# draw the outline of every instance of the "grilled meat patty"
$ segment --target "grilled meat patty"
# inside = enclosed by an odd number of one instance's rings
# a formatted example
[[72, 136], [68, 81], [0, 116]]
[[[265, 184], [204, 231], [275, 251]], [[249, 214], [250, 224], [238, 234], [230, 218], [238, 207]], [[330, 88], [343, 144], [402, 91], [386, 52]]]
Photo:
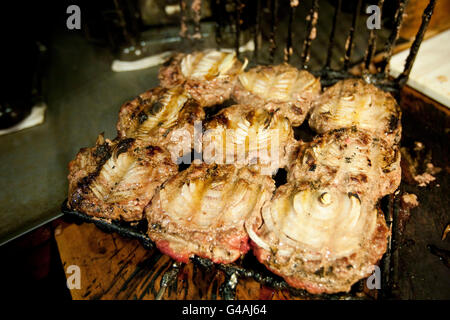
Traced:
[[271, 201], [266, 203], [259, 214], [248, 220], [246, 228], [252, 241], [255, 255], [267, 268], [283, 277], [291, 286], [305, 289], [312, 293], [332, 293], [350, 290], [352, 284], [370, 274], [373, 266], [384, 254], [387, 244], [386, 240], [389, 233], [383, 215], [375, 209], [380, 197], [392, 192], [398, 187], [401, 178], [400, 163], [400, 155], [397, 146], [389, 146], [386, 141], [372, 136], [353, 127], [330, 131], [317, 137], [309, 143], [300, 143], [297, 156], [291, 165], [288, 175], [288, 184], [279, 187]]
[[263, 107], [270, 111], [277, 110], [290, 120], [293, 126], [298, 126], [302, 124], [313, 102], [319, 95], [321, 91], [320, 81], [307, 71], [303, 70], [301, 71], [287, 64], [272, 66], [258, 66], [237, 76], [239, 80], [236, 85], [233, 92], [233, 97], [239, 104], [246, 104]]
[[69, 163], [69, 189], [68, 204], [70, 208], [97, 217], [115, 220], [135, 221], [143, 218], [143, 210], [153, 196], [156, 189], [167, 179], [178, 172], [177, 167], [172, 161], [169, 153], [163, 149], [157, 146], [139, 144], [132, 138], [111, 141], [99, 136], [95, 147], [81, 149], [74, 160]]
[[117, 125], [118, 136], [122, 139], [127, 138], [133, 138], [144, 145], [151, 144], [164, 146], [171, 154], [174, 161], [185, 153], [190, 152], [194, 144], [194, 122], [203, 120], [205, 116], [203, 108], [199, 106], [181, 86], [168, 89], [157, 87], [142, 94], [132, 101], [125, 103], [121, 108], [119, 114], [119, 119]]
[[208, 165], [204, 163], [200, 165], [192, 164], [189, 168], [179, 173], [166, 182], [155, 195], [151, 202], [145, 209], [149, 227], [148, 234], [160, 250], [178, 261], [187, 262], [190, 256], [196, 255], [207, 258], [217, 263], [229, 263], [234, 261], [249, 250], [248, 237], [244, 227], [245, 220], [253, 213], [259, 211], [263, 203], [270, 198], [274, 189], [274, 182], [270, 177], [261, 175], [247, 168], [239, 169], [232, 165]]
[[354, 283], [372, 273], [373, 267], [381, 258], [386, 249], [389, 232], [382, 214], [377, 212], [372, 202], [353, 194], [340, 191], [329, 185], [318, 185], [307, 181], [297, 183], [289, 183], [278, 188], [273, 199], [265, 204], [260, 215], [253, 216], [246, 223], [246, 228], [250, 236], [254, 254], [268, 269], [284, 278], [291, 287], [305, 289], [312, 294], [327, 293], [348, 292]]
[[364, 131], [387, 141], [390, 145], [399, 143], [401, 135], [401, 111], [396, 101], [391, 94], [385, 92], [359, 79], [346, 79], [338, 82], [330, 88], [326, 89], [322, 95], [316, 100], [310, 114], [309, 123], [310, 127], [320, 134], [335, 129], [346, 128], [354, 126]]
[[236, 58], [235, 52], [224, 52], [213, 50], [206, 50], [189, 54], [177, 54], [171, 57], [160, 69], [159, 78], [162, 87], [170, 88], [181, 85], [201, 106], [206, 107], [220, 104], [229, 99], [233, 88], [237, 79], [237, 75], [241, 73], [246, 67], [247, 61], [243, 64]]
[[270, 112], [262, 108], [258, 108], [248, 105], [234, 105], [227, 108], [223, 109], [205, 125], [205, 132], [203, 135], [203, 158], [205, 162], [222, 164], [227, 163], [232, 163], [238, 166], [250, 165], [263, 174], [272, 175], [278, 168], [287, 166], [287, 160], [290, 154], [291, 146], [296, 142], [293, 135], [293, 130], [288, 120], [282, 114], [274, 112]]
[[301, 144], [298, 152], [288, 171], [288, 180], [292, 182], [303, 180], [313, 181], [323, 184], [329, 184], [335, 188], [344, 187], [348, 191], [369, 198], [376, 202], [381, 197], [394, 192], [398, 188], [401, 179], [400, 154], [398, 145], [391, 146], [385, 141], [354, 128], [333, 130], [317, 136], [313, 141]]

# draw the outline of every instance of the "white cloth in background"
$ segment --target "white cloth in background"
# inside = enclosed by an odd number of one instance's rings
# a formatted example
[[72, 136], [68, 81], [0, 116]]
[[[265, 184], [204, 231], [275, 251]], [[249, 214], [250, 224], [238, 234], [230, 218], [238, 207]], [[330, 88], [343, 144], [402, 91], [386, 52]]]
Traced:
[[[111, 67], [114, 72], [121, 72], [138, 70], [152, 67], [157, 66], [163, 63], [173, 52], [168, 51], [162, 53], [151, 56], [146, 57], [138, 60], [132, 61], [128, 61], [114, 60]], [[239, 48], [240, 52], [250, 51], [254, 51], [254, 42], [255, 41], [251, 40]], [[233, 49], [222, 49], [222, 51], [233, 51]]]
[[12, 127], [5, 129], [0, 130], [0, 135], [3, 135], [11, 133], [18, 131], [38, 125], [43, 123], [45, 118], [45, 111], [47, 107], [48, 106], [44, 103], [39, 103], [33, 107], [29, 115], [23, 120], [17, 124]]

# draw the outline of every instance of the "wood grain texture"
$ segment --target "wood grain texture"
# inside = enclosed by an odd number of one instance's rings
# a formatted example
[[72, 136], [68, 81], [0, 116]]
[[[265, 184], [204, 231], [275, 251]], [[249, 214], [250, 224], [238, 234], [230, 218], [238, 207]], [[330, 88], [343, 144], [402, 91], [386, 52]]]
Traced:
[[[429, 2], [428, 0], [410, 0], [406, 8], [404, 20], [400, 33], [400, 38], [410, 39], [414, 38], [421, 23], [422, 19], [422, 14]], [[450, 10], [450, 0], [438, 0], [435, 9], [427, 31], [427, 35], [431, 36], [449, 28], [450, 26], [450, 21], [448, 18], [448, 13]]]
[[[95, 225], [86, 223], [79, 225], [62, 222], [56, 229], [55, 236], [64, 269], [71, 265], [76, 265], [80, 267], [81, 275], [81, 289], [71, 289], [72, 298], [76, 300], [97, 300], [136, 299], [143, 300], [156, 298], [161, 287], [161, 282], [165, 273], [170, 269], [174, 261], [157, 250], [147, 250], [136, 240], [127, 239], [115, 234], [108, 234], [98, 229]], [[213, 267], [209, 270], [204, 269], [191, 262], [182, 266], [178, 273], [177, 280], [170, 284], [164, 292], [161, 299], [210, 299], [214, 300], [222, 298], [220, 291], [222, 285], [225, 281], [226, 275]], [[236, 299], [242, 300], [253, 299], [299, 299], [286, 290], [274, 290], [264, 286], [252, 279], [239, 279], [236, 289]]]

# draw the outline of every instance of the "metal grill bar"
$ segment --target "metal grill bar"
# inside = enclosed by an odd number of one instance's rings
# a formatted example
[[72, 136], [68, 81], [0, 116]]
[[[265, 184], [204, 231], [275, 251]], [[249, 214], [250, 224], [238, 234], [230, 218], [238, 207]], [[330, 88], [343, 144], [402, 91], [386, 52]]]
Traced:
[[275, 55], [275, 51], [277, 47], [276, 42], [277, 19], [277, 5], [278, 0], [271, 0], [270, 3], [271, 19], [271, 23], [270, 40], [269, 38], [270, 44], [270, 49], [269, 47], [270, 55], [270, 63], [274, 62]]
[[259, 37], [261, 30], [261, 14], [262, 10], [261, 1], [263, 0], [257, 0], [256, 6], [256, 10], [257, 10], [255, 23], [254, 38], [254, 54], [253, 56], [256, 61], [258, 59], [259, 41]]
[[359, 15], [361, 7], [361, 4], [362, 0], [358, 0], [358, 1], [353, 14], [352, 23], [345, 45], [344, 65], [344, 69], [347, 70], [349, 66], [353, 47], [354, 36], [355, 30]]
[[201, 18], [201, 14], [202, 0], [193, 0], [191, 4], [191, 10], [193, 15], [194, 29], [193, 39], [201, 39], [202, 35], [201, 34], [201, 26], [200, 22]]
[[293, 53], [292, 38], [292, 30], [293, 18], [295, 11], [295, 9], [298, 5], [298, 0], [289, 0], [290, 4], [289, 8], [288, 27], [288, 33], [286, 42], [286, 46], [284, 54], [284, 60], [285, 62], [289, 62], [290, 58]]
[[[376, 29], [372, 29], [369, 36], [368, 45], [364, 59], [364, 69], [368, 71], [370, 64], [372, 61], [374, 53], [376, 50]], [[384, 2], [384, 0], [379, 0], [378, 5], [380, 9], [382, 15], [382, 9]]]
[[342, 1], [343, 0], [337, 0], [337, 1], [333, 18], [332, 30], [331, 31], [329, 39], [329, 44], [328, 48], [326, 61], [325, 66], [326, 69], [330, 68], [331, 61], [332, 55], [332, 51], [334, 47], [334, 42], [336, 27], [339, 14], [341, 9]]
[[243, 5], [241, 2], [241, 0], [235, 0], [235, 25], [236, 31], [235, 44], [235, 48], [236, 56], [239, 57], [239, 52], [240, 40], [239, 42], [240, 37], [240, 33], [241, 17], [241, 13]]
[[412, 45], [411, 44], [410, 52], [406, 60], [403, 72], [398, 76], [396, 80], [399, 85], [402, 86], [407, 82], [410, 73], [421, 43], [424, 37], [427, 28], [430, 21], [436, 4], [436, 0], [430, 0], [429, 4], [424, 11], [422, 18], [422, 22], [418, 32]]
[[223, 0], [213, 0], [215, 1], [211, 3], [214, 5], [214, 11], [217, 16], [218, 14], [217, 20], [215, 20], [215, 38], [217, 46], [217, 49], [221, 49], [219, 48], [222, 47], [223, 41], [222, 36], [222, 32], [224, 24], [224, 16], [223, 14], [219, 14], [220, 12], [224, 12], [225, 8], [223, 2]]
[[399, 6], [396, 12], [395, 17], [395, 23], [394, 28], [387, 41], [385, 45], [384, 54], [384, 58], [382, 64], [381, 70], [385, 77], [387, 77], [388, 71], [389, 62], [392, 56], [393, 52], [393, 48], [398, 38], [400, 30], [403, 20], [403, 16], [405, 8], [409, 0], [399, 0]]
[[188, 29], [187, 22], [187, 16], [186, 9], [187, 11], [186, 4], [186, 0], [180, 0], [180, 37], [182, 38], [186, 38], [187, 36]]
[[319, 14], [319, 7], [318, 0], [314, 0], [307, 19], [309, 19], [307, 30], [306, 37], [304, 41], [303, 50], [301, 57], [302, 68], [306, 70], [310, 57], [310, 49], [312, 41], [316, 38], [316, 25], [318, 20]]

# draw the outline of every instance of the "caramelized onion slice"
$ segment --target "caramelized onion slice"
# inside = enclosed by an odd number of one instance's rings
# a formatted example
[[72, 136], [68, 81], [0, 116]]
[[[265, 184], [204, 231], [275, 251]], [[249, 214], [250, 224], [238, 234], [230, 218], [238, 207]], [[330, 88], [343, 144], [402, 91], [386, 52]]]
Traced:
[[300, 98], [305, 92], [310, 91], [315, 94], [320, 91], [320, 81], [308, 72], [303, 70], [299, 70], [287, 64], [281, 64], [281, 65], [265, 67], [259, 66], [239, 75], [240, 82], [245, 89], [255, 95], [267, 101], [286, 102], [291, 102]]
[[299, 190], [291, 189], [288, 193], [276, 198], [263, 209], [263, 218], [268, 229], [278, 235], [281, 241], [285, 240], [300, 248], [310, 251], [319, 252], [335, 258], [347, 256], [359, 249], [364, 240], [366, 235], [371, 235], [376, 223], [376, 210], [365, 210], [358, 196], [327, 189], [323, 190], [315, 190], [309, 189]]
[[[184, 56], [181, 62], [181, 70], [184, 77], [189, 79], [204, 80], [210, 80], [216, 77], [222, 77], [232, 73], [232, 71], [237, 64], [241, 64], [237, 58], [235, 52], [227, 52], [212, 50], [206, 50], [208, 51], [197, 52]], [[235, 72], [241, 72], [245, 67], [247, 63], [247, 59], [246, 62]]]
[[[221, 167], [215, 170], [213, 165], [209, 167], [204, 165], [199, 167], [198, 171], [202, 170], [202, 175], [192, 176], [189, 172], [179, 176], [160, 191], [160, 198], [162, 210], [169, 216], [171, 220], [184, 225], [191, 225], [195, 229], [209, 230], [213, 228], [225, 228], [237, 225], [243, 225], [246, 218], [257, 206], [260, 198], [268, 198], [272, 192], [263, 185], [268, 177], [258, 177], [252, 182], [248, 181], [245, 176], [249, 174], [248, 168], [237, 169], [232, 165]], [[208, 168], [214, 172], [210, 174], [206, 172]]]

